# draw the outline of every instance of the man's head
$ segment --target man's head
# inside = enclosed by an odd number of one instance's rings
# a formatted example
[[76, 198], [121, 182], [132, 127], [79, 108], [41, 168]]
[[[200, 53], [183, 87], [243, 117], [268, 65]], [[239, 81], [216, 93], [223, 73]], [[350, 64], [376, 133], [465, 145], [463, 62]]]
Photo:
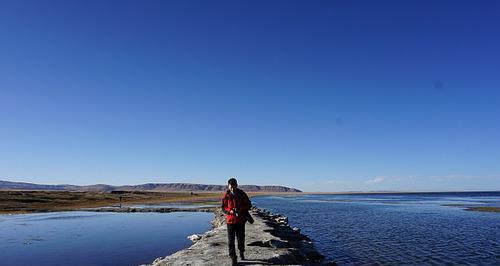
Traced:
[[233, 177], [228, 180], [228, 187], [231, 192], [234, 192], [236, 189], [238, 185], [237, 182], [237, 180]]

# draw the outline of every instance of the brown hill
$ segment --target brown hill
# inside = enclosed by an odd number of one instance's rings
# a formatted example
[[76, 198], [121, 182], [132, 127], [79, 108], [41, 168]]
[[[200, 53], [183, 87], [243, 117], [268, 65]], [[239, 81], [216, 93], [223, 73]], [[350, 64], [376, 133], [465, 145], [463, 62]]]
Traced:
[[[50, 185], [4, 181], [0, 180], [0, 190], [50, 190], [73, 191], [100, 192], [110, 192], [114, 190], [127, 191], [162, 191], [166, 192], [177, 191], [208, 192], [224, 191], [227, 187], [223, 185], [192, 184], [190, 183], [150, 183], [137, 185], [117, 186], [102, 184], [84, 186], [68, 185]], [[274, 185], [269, 186], [247, 185], [242, 185], [239, 187], [248, 192], [303, 192], [298, 189]]]

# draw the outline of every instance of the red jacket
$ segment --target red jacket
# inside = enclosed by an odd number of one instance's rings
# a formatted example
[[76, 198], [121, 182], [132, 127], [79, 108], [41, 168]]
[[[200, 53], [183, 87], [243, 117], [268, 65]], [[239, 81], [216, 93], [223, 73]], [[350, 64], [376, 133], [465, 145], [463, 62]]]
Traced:
[[[227, 224], [237, 224], [246, 222], [246, 215], [248, 211], [252, 206], [250, 201], [246, 193], [240, 189], [236, 189], [234, 195], [227, 190], [222, 199], [222, 211], [226, 214], [226, 218]], [[230, 210], [234, 210], [236, 213], [230, 215]]]

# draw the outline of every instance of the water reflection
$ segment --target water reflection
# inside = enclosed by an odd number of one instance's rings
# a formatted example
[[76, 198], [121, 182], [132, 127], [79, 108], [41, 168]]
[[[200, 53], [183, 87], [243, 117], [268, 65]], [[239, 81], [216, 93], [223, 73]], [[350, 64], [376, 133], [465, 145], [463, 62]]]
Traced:
[[0, 215], [0, 252], [3, 265], [135, 265], [152, 262], [155, 258], [173, 253], [192, 244], [186, 237], [194, 233], [202, 233], [210, 229], [210, 222], [213, 217], [212, 213], [183, 212], [179, 213], [111, 213], [72, 212], [14, 215]]

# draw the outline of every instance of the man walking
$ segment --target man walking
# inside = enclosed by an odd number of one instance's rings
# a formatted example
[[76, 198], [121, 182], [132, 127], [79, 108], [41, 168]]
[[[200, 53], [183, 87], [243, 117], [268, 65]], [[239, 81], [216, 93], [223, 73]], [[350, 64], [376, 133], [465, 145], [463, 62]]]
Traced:
[[238, 188], [237, 180], [231, 177], [228, 181], [228, 188], [222, 200], [222, 210], [226, 215], [228, 239], [229, 255], [231, 259], [232, 265], [237, 265], [237, 260], [235, 248], [235, 236], [236, 236], [240, 253], [240, 259], [244, 261], [245, 241], [245, 224], [247, 220], [247, 215], [248, 211], [251, 207], [251, 203], [246, 193]]

